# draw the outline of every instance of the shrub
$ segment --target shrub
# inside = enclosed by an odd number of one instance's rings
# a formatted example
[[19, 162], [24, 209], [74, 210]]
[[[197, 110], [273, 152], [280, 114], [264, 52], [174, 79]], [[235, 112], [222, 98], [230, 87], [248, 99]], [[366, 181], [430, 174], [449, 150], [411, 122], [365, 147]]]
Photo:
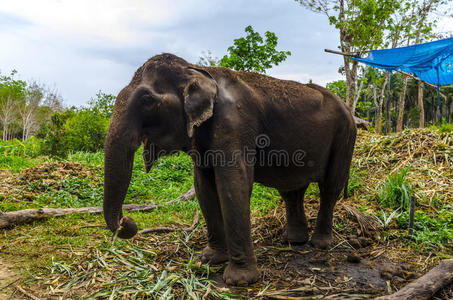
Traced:
[[65, 126], [66, 121], [74, 116], [76, 112], [72, 110], [68, 110], [61, 112], [56, 112], [51, 116], [50, 121], [45, 124], [41, 129], [38, 135], [43, 138], [41, 145], [41, 147], [43, 154], [46, 154], [59, 157], [64, 157], [67, 155], [69, 148], [65, 140], [66, 134], [64, 124]]
[[412, 186], [410, 182], [405, 179], [405, 178], [410, 168], [406, 168], [400, 171], [396, 171], [394, 174], [390, 174], [382, 186], [378, 194], [378, 200], [383, 206], [395, 209], [400, 208], [405, 211], [408, 207], [410, 202], [410, 198], [413, 192]]
[[453, 131], [453, 124], [445, 123], [440, 124], [442, 125], [433, 125], [428, 128], [430, 128], [438, 130], [440, 132], [444, 133], [448, 133]]
[[103, 148], [106, 133], [109, 123], [109, 119], [102, 114], [96, 112], [88, 109], [83, 109], [79, 111], [71, 118], [66, 121], [65, 126], [66, 141], [68, 150], [73, 151], [95, 152]]
[[[424, 247], [430, 248], [434, 246], [447, 246], [453, 239], [453, 218], [452, 207], [447, 204], [444, 208], [439, 210], [435, 215], [427, 213], [423, 211], [415, 211], [414, 222], [414, 233], [413, 237], [417, 245]], [[398, 224], [400, 228], [407, 229], [409, 221], [409, 216], [408, 212], [405, 212], [396, 218]]]
[[16, 139], [6, 141], [0, 140], [0, 153], [6, 156], [14, 156], [25, 157], [25, 156], [29, 157], [34, 158], [40, 155], [40, 146], [41, 142], [37, 137], [32, 136], [27, 141], [23, 141]]
[[57, 112], [51, 117], [51, 121], [44, 127], [41, 133], [44, 139], [42, 146], [43, 153], [59, 157], [66, 157], [71, 152], [83, 151], [88, 152], [95, 152], [103, 148], [105, 137], [109, 122], [109, 118], [103, 114], [95, 110], [83, 108], [78, 110], [67, 110], [63, 112]]

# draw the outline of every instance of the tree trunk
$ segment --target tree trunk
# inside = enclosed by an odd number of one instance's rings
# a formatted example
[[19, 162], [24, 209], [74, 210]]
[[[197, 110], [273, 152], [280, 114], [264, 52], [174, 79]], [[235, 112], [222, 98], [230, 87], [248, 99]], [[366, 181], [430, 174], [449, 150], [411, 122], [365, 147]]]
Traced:
[[377, 108], [376, 115], [376, 134], [381, 134], [382, 120], [382, 107], [380, 104]]
[[418, 300], [427, 299], [431, 299], [436, 292], [440, 289], [450, 284], [453, 280], [453, 259], [444, 259], [439, 265], [435, 267], [426, 274], [410, 283], [404, 287], [394, 294], [377, 298], [380, 300], [413, 299]]
[[453, 100], [450, 96], [448, 99], [447, 110], [447, 123], [451, 123], [451, 121], [453, 121], [452, 115], [453, 111]]
[[424, 84], [423, 82], [419, 80], [418, 83], [418, 99], [419, 117], [419, 128], [424, 128], [424, 119], [425, 113], [424, 113], [423, 94], [423, 90]]
[[364, 78], [363, 77], [358, 88], [357, 90], [357, 80], [355, 84], [356, 90], [354, 100], [352, 106], [352, 113], [354, 116], [355, 112], [357, 103], [360, 97], [361, 92], [363, 87], [364, 82]]
[[386, 111], [385, 130], [385, 134], [389, 134], [391, 130], [391, 99], [390, 84], [391, 80], [390, 75], [390, 71], [387, 71], [386, 74], [388, 85], [386, 91], [387, 92], [386, 103], [385, 107]]
[[352, 107], [352, 102], [354, 87], [354, 80], [353, 76], [352, 71], [350, 68], [349, 59], [349, 57], [344, 56], [344, 69], [346, 77], [346, 98], [345, 100], [348, 107]]
[[401, 132], [403, 129], [404, 110], [405, 106], [405, 96], [407, 88], [408, 78], [408, 76], [404, 76], [403, 84], [403, 88], [401, 94], [400, 100], [399, 102], [398, 115], [396, 128], [396, 132]]
[[[0, 228], [9, 228], [21, 224], [31, 222], [36, 220], [67, 215], [77, 213], [82, 213], [99, 214], [103, 212], [103, 207], [84, 207], [80, 208], [50, 208], [28, 209], [2, 213], [0, 211]], [[129, 212], [134, 212], [138, 211], [142, 212], [149, 211], [166, 206], [170, 205], [176, 202], [188, 201], [194, 199], [195, 195], [194, 186], [191, 189], [177, 198], [160, 205], [130, 204], [123, 205], [123, 209]]]
[[376, 86], [373, 86], [373, 97], [376, 109], [376, 132], [377, 134], [381, 134], [382, 119], [382, 111], [383, 101], [385, 96], [385, 92], [388, 78], [387, 75], [381, 88], [381, 91], [379, 99], [377, 99], [377, 95]]

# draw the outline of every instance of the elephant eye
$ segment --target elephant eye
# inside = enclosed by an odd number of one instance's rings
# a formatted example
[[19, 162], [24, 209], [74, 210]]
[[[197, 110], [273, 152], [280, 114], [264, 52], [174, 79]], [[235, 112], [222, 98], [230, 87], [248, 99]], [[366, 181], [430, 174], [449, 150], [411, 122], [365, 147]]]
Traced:
[[152, 96], [148, 94], [144, 94], [143, 96], [142, 94], [141, 100], [146, 103], [149, 103], [153, 101], [153, 97]]

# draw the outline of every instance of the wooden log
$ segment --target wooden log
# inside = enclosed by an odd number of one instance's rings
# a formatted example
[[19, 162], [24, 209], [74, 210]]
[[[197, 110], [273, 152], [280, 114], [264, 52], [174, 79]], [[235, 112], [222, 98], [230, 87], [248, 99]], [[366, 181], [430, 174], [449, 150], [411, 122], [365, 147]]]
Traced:
[[357, 127], [360, 128], [367, 130], [368, 130], [368, 127], [371, 126], [371, 123], [368, 121], [362, 119], [358, 117], [354, 116], [354, 120], [356, 124]]
[[[19, 224], [31, 222], [37, 220], [46, 218], [62, 216], [77, 213], [84, 213], [99, 214], [103, 212], [103, 208], [99, 206], [97, 207], [69, 208], [50, 208], [28, 209], [3, 213], [0, 212], [0, 228], [12, 227]], [[164, 204], [160, 205], [129, 204], [123, 205], [123, 209], [130, 212], [141, 211], [149, 211], [172, 204], [176, 202], [192, 200], [195, 196], [195, 192], [193, 186], [191, 189], [179, 197]]]
[[429, 299], [439, 290], [444, 287], [453, 282], [453, 259], [446, 259], [423, 276], [415, 280], [399, 290], [395, 293], [387, 296], [376, 298], [382, 300], [400, 300], [411, 299], [418, 300]]

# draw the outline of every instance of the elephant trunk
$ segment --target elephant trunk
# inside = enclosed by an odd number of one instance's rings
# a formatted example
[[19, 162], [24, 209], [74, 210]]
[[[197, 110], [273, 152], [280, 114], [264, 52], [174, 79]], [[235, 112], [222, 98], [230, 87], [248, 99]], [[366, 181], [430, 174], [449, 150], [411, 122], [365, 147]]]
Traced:
[[105, 149], [105, 158], [104, 193], [103, 210], [106, 223], [108, 227], [112, 232], [116, 232], [118, 237], [126, 239], [131, 238], [137, 233], [137, 226], [131, 217], [122, 217], [122, 205], [127, 192], [128, 187], [130, 183], [132, 173], [134, 154], [139, 145], [138, 132], [132, 133], [130, 129], [125, 129], [129, 126], [114, 126], [118, 121], [113, 118], [106, 138]]

